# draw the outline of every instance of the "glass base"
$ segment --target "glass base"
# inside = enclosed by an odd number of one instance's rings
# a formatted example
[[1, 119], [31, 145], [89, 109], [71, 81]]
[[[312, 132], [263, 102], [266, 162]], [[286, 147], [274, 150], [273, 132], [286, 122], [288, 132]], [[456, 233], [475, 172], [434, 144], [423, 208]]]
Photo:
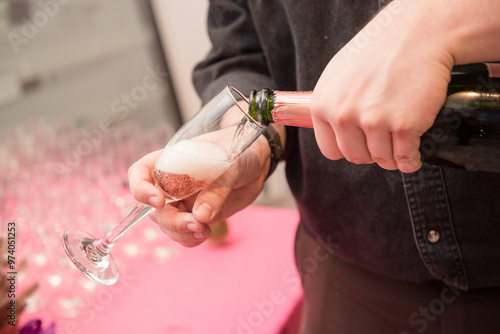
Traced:
[[113, 285], [118, 279], [119, 275], [117, 265], [113, 257], [109, 254], [104, 255], [93, 246], [93, 242], [97, 239], [91, 235], [84, 232], [73, 230], [64, 231], [63, 240], [64, 248], [68, 256], [77, 268], [92, 280], [104, 285]]

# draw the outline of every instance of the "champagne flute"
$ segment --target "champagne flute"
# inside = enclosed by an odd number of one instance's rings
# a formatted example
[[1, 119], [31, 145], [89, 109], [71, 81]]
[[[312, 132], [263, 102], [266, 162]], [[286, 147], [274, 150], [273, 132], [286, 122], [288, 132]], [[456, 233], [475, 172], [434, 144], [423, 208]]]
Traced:
[[[264, 128], [247, 114], [248, 102], [244, 96], [233, 87], [228, 86], [208, 103], [175, 134], [163, 150], [155, 165], [152, 175], [155, 184], [165, 195], [167, 204], [181, 200], [199, 191], [212, 182], [228, 169], [236, 160], [258, 137], [263, 132]], [[106, 285], [113, 285], [117, 280], [119, 275], [117, 265], [110, 252], [115, 242], [130, 228], [137, 222], [154, 210], [152, 207], [139, 203], [122, 222], [101, 238], [96, 238], [86, 232], [75, 230], [66, 230], [63, 235], [63, 243], [65, 251], [76, 267], [88, 277], [97, 282]]]

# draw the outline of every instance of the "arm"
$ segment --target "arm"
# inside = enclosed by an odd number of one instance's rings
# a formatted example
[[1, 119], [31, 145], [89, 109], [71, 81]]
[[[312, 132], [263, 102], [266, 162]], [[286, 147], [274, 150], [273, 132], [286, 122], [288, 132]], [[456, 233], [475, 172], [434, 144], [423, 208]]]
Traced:
[[325, 69], [314, 90], [312, 105], [312, 114], [317, 142], [323, 154], [329, 159], [339, 159], [343, 157], [354, 163], [377, 163], [384, 169], [398, 169], [404, 172], [413, 172], [421, 167], [419, 150], [420, 137], [432, 124], [446, 98], [446, 92], [452, 66], [458, 64], [500, 60], [500, 22], [498, 18], [500, 11], [500, 2], [492, 0], [395, 0], [386, 7], [337, 54], [332, 59]]
[[[195, 246], [200, 244], [210, 236], [210, 225], [228, 217], [252, 203], [262, 190], [270, 164], [270, 147], [265, 137], [261, 136], [234, 164], [229, 170], [197, 195], [171, 205], [164, 205], [164, 198], [160, 191], [153, 186], [150, 173], [160, 152], [154, 152], [137, 161], [129, 170], [130, 189], [138, 201], [149, 204], [158, 209], [150, 215], [151, 219], [160, 225], [161, 229], [174, 240], [185, 246]], [[192, 78], [204, 104], [227, 85], [232, 85], [244, 93], [256, 88], [274, 85], [267, 72], [267, 65], [247, 7], [245, 2], [240, 0], [230, 1], [211, 1], [209, 12], [209, 32], [213, 47], [206, 59], [196, 67]], [[284, 128], [279, 128], [280, 134], [284, 143]]]
[[203, 102], [207, 102], [227, 85], [232, 85], [244, 94], [249, 92], [257, 87], [275, 87], [274, 83], [270, 76], [265, 57], [260, 42], [259, 37], [255, 29], [252, 17], [246, 1], [242, 0], [219, 0], [210, 2], [207, 27], [209, 36], [212, 43], [212, 49], [203, 61], [196, 66], [193, 72], [193, 83]]

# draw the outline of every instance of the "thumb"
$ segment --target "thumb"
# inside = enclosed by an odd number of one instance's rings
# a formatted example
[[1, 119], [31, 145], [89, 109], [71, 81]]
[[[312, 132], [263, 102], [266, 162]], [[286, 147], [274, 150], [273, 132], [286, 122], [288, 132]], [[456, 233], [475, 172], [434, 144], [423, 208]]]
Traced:
[[194, 204], [192, 211], [194, 217], [198, 222], [208, 224], [218, 222], [221, 218], [221, 214], [222, 208], [233, 189], [238, 179], [237, 170], [233, 165], [228, 171], [223, 174], [217, 179], [202, 190], [198, 195]]

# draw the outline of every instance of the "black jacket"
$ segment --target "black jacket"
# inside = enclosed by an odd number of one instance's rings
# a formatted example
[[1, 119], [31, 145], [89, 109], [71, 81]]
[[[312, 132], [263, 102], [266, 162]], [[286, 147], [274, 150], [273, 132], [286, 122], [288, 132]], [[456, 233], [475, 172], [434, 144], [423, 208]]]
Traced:
[[[376, 165], [355, 165], [343, 160], [331, 161], [323, 157], [316, 144], [313, 129], [288, 128], [286, 164], [288, 181], [300, 209], [301, 222], [310, 233], [324, 241], [340, 257], [374, 272], [394, 278], [416, 282], [438, 279], [465, 289], [500, 285], [500, 174], [496, 174], [437, 167], [426, 164], [418, 172], [404, 175], [400, 172], [383, 170]], [[282, 90], [312, 90], [327, 63], [373, 16], [379, 10], [380, 0], [252, 0], [212, 0], [210, 8], [208, 24], [213, 47], [208, 57], [194, 70], [194, 83], [203, 100], [207, 101], [226, 85], [233, 85], [245, 94], [266, 87]], [[433, 244], [427, 236], [435, 232], [439, 232], [439, 240]], [[401, 76], [401, 84], [412, 79]]]

